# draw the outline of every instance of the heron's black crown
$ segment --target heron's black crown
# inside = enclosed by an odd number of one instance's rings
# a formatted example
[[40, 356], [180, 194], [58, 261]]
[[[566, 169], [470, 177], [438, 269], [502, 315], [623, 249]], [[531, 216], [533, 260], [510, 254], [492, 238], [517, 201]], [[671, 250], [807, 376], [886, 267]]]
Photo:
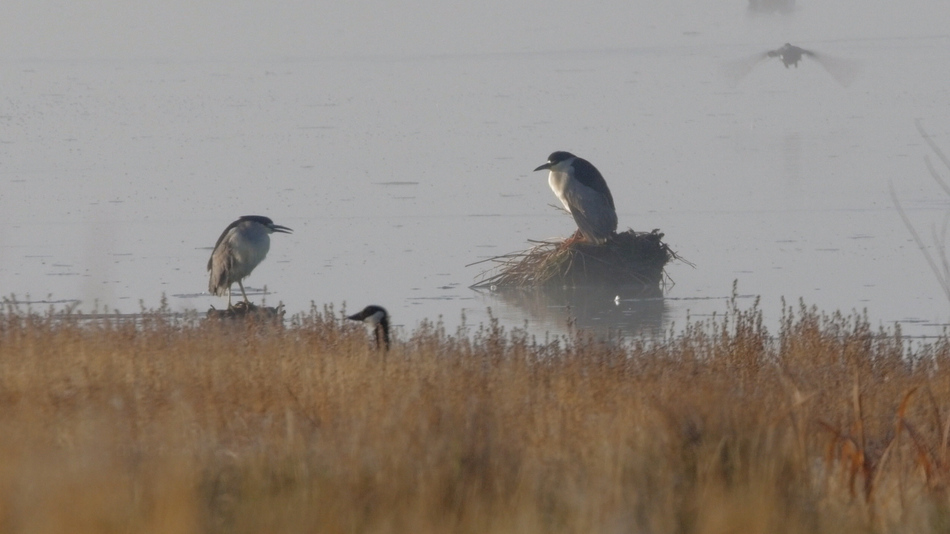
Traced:
[[274, 225], [273, 220], [265, 216], [253, 215], [244, 215], [239, 218], [236, 222], [247, 221], [255, 222], [269, 227]]
[[548, 157], [548, 162], [554, 164], [571, 159], [577, 157], [570, 152], [564, 151], [555, 151]]
[[352, 320], [363, 321], [372, 317], [377, 314], [381, 314], [379, 316], [378, 323], [388, 319], [388, 312], [383, 307], [376, 305], [369, 305], [359, 312], [349, 316], [347, 318]]

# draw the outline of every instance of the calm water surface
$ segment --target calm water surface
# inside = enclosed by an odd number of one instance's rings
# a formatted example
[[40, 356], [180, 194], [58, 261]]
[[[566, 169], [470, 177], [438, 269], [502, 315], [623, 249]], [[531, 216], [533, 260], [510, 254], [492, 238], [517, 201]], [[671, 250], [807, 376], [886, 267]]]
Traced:
[[[0, 197], [6, 221], [0, 228], [0, 291], [23, 300], [67, 302], [128, 312], [156, 306], [164, 294], [175, 311], [224, 306], [224, 300], [207, 295], [206, 259], [221, 230], [239, 215], [260, 213], [296, 231], [273, 236], [270, 254], [245, 283], [257, 299], [283, 303], [290, 314], [328, 303], [354, 310], [372, 302], [386, 306], [405, 330], [425, 319], [442, 319], [449, 328], [496, 319], [539, 335], [563, 333], [570, 322], [601, 332], [617, 328], [627, 335], [660, 331], [725, 310], [735, 281], [743, 303], [760, 297], [770, 327], [778, 322], [781, 298], [796, 306], [799, 299], [824, 311], [866, 310], [873, 325], [901, 324], [906, 334], [938, 335], [950, 317], [950, 306], [894, 208], [889, 185], [930, 245], [948, 213], [950, 200], [931, 179], [923, 158], [931, 153], [913, 124], [919, 118], [938, 144], [950, 152], [950, 36], [931, 21], [950, 17], [946, 4], [922, 1], [913, 14], [883, 7], [842, 29], [832, 14], [804, 4], [788, 16], [749, 17], [740, 2], [735, 10], [663, 13], [634, 33], [612, 26], [592, 42], [572, 32], [562, 42], [534, 32], [474, 48], [412, 45], [251, 57], [118, 57], [54, 55], [4, 57], [0, 104]], [[663, 230], [667, 244], [696, 266], [675, 262], [666, 269], [673, 282], [664, 299], [642, 299], [614, 290], [494, 293], [469, 290], [485, 266], [467, 264], [530, 247], [528, 240], [569, 236], [573, 220], [549, 206], [556, 201], [543, 174], [530, 172], [558, 149], [573, 151], [597, 164], [613, 190], [622, 229]], [[724, 75], [722, 65], [778, 46], [787, 41], [861, 63], [860, 76], [845, 88], [808, 57], [796, 70], [765, 61], [738, 82]]]

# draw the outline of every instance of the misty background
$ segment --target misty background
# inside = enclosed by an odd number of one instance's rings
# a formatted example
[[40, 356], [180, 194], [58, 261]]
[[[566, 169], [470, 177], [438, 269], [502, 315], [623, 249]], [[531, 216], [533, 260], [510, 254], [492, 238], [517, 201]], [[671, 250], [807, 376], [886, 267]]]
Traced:
[[[223, 306], [224, 300], [208, 296], [205, 263], [220, 230], [241, 214], [265, 214], [296, 232], [273, 237], [270, 255], [246, 281], [292, 313], [328, 302], [357, 309], [370, 302], [387, 306], [402, 326], [440, 317], [450, 326], [485, 321], [489, 305], [506, 326], [527, 326], [538, 334], [563, 331], [568, 317], [590, 305], [583, 326], [654, 330], [723, 311], [734, 280], [746, 303], [759, 296], [767, 316], [776, 321], [781, 300], [811, 303], [826, 311], [867, 310], [873, 324], [901, 324], [909, 334], [931, 335], [943, 330], [950, 306], [892, 205], [890, 183], [925, 237], [944, 223], [948, 200], [930, 178], [922, 158], [930, 152], [913, 125], [918, 117], [939, 146], [949, 151], [950, 5], [940, 1], [879, 2], [799, 0], [791, 13], [750, 14], [745, 1], [688, 3], [616, 2], [580, 7], [568, 2], [409, 3], [201, 2], [13, 2], [0, 4], [0, 201], [7, 223], [0, 226], [0, 291], [22, 299], [103, 306], [129, 312], [157, 304], [164, 293], [174, 311]], [[538, 298], [511, 300], [468, 290], [482, 269], [466, 264], [529, 247], [528, 239], [566, 237], [574, 230], [571, 219], [548, 206], [556, 201], [542, 173], [531, 173], [553, 150], [569, 150], [593, 162], [605, 175], [617, 204], [621, 229], [662, 230], [672, 248], [696, 265], [672, 264], [667, 270], [675, 282], [660, 305], [594, 295], [595, 302]], [[740, 80], [725, 75], [723, 66], [776, 48], [788, 42], [861, 65], [856, 79], [845, 88], [807, 56], [797, 69], [764, 60]]]

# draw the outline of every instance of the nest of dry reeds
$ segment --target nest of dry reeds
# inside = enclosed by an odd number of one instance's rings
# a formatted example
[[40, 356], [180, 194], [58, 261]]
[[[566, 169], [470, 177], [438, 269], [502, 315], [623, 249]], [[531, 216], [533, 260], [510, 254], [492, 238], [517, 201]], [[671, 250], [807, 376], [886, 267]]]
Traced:
[[529, 250], [496, 257], [486, 260], [499, 264], [481, 274], [482, 280], [471, 287], [475, 288], [501, 288], [603, 285], [640, 285], [659, 288], [664, 282], [664, 268], [669, 261], [680, 258], [661, 240], [665, 235], [658, 230], [650, 232], [636, 232], [629, 230], [612, 236], [605, 244], [598, 244], [572, 239], [556, 242], [549, 241], [539, 242]]

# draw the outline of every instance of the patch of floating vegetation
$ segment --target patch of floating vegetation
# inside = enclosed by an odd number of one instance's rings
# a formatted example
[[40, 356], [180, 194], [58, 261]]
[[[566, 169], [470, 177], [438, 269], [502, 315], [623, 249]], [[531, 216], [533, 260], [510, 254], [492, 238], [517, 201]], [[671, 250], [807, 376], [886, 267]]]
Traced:
[[664, 268], [672, 260], [685, 261], [661, 240], [665, 235], [658, 230], [647, 232], [637, 232], [629, 230], [612, 236], [605, 244], [596, 244], [571, 238], [560, 241], [541, 241], [529, 250], [495, 257], [488, 260], [499, 265], [481, 274], [482, 279], [471, 287], [475, 289], [487, 288], [493, 289], [536, 287], [611, 286], [642, 286], [660, 291], [666, 278]]

